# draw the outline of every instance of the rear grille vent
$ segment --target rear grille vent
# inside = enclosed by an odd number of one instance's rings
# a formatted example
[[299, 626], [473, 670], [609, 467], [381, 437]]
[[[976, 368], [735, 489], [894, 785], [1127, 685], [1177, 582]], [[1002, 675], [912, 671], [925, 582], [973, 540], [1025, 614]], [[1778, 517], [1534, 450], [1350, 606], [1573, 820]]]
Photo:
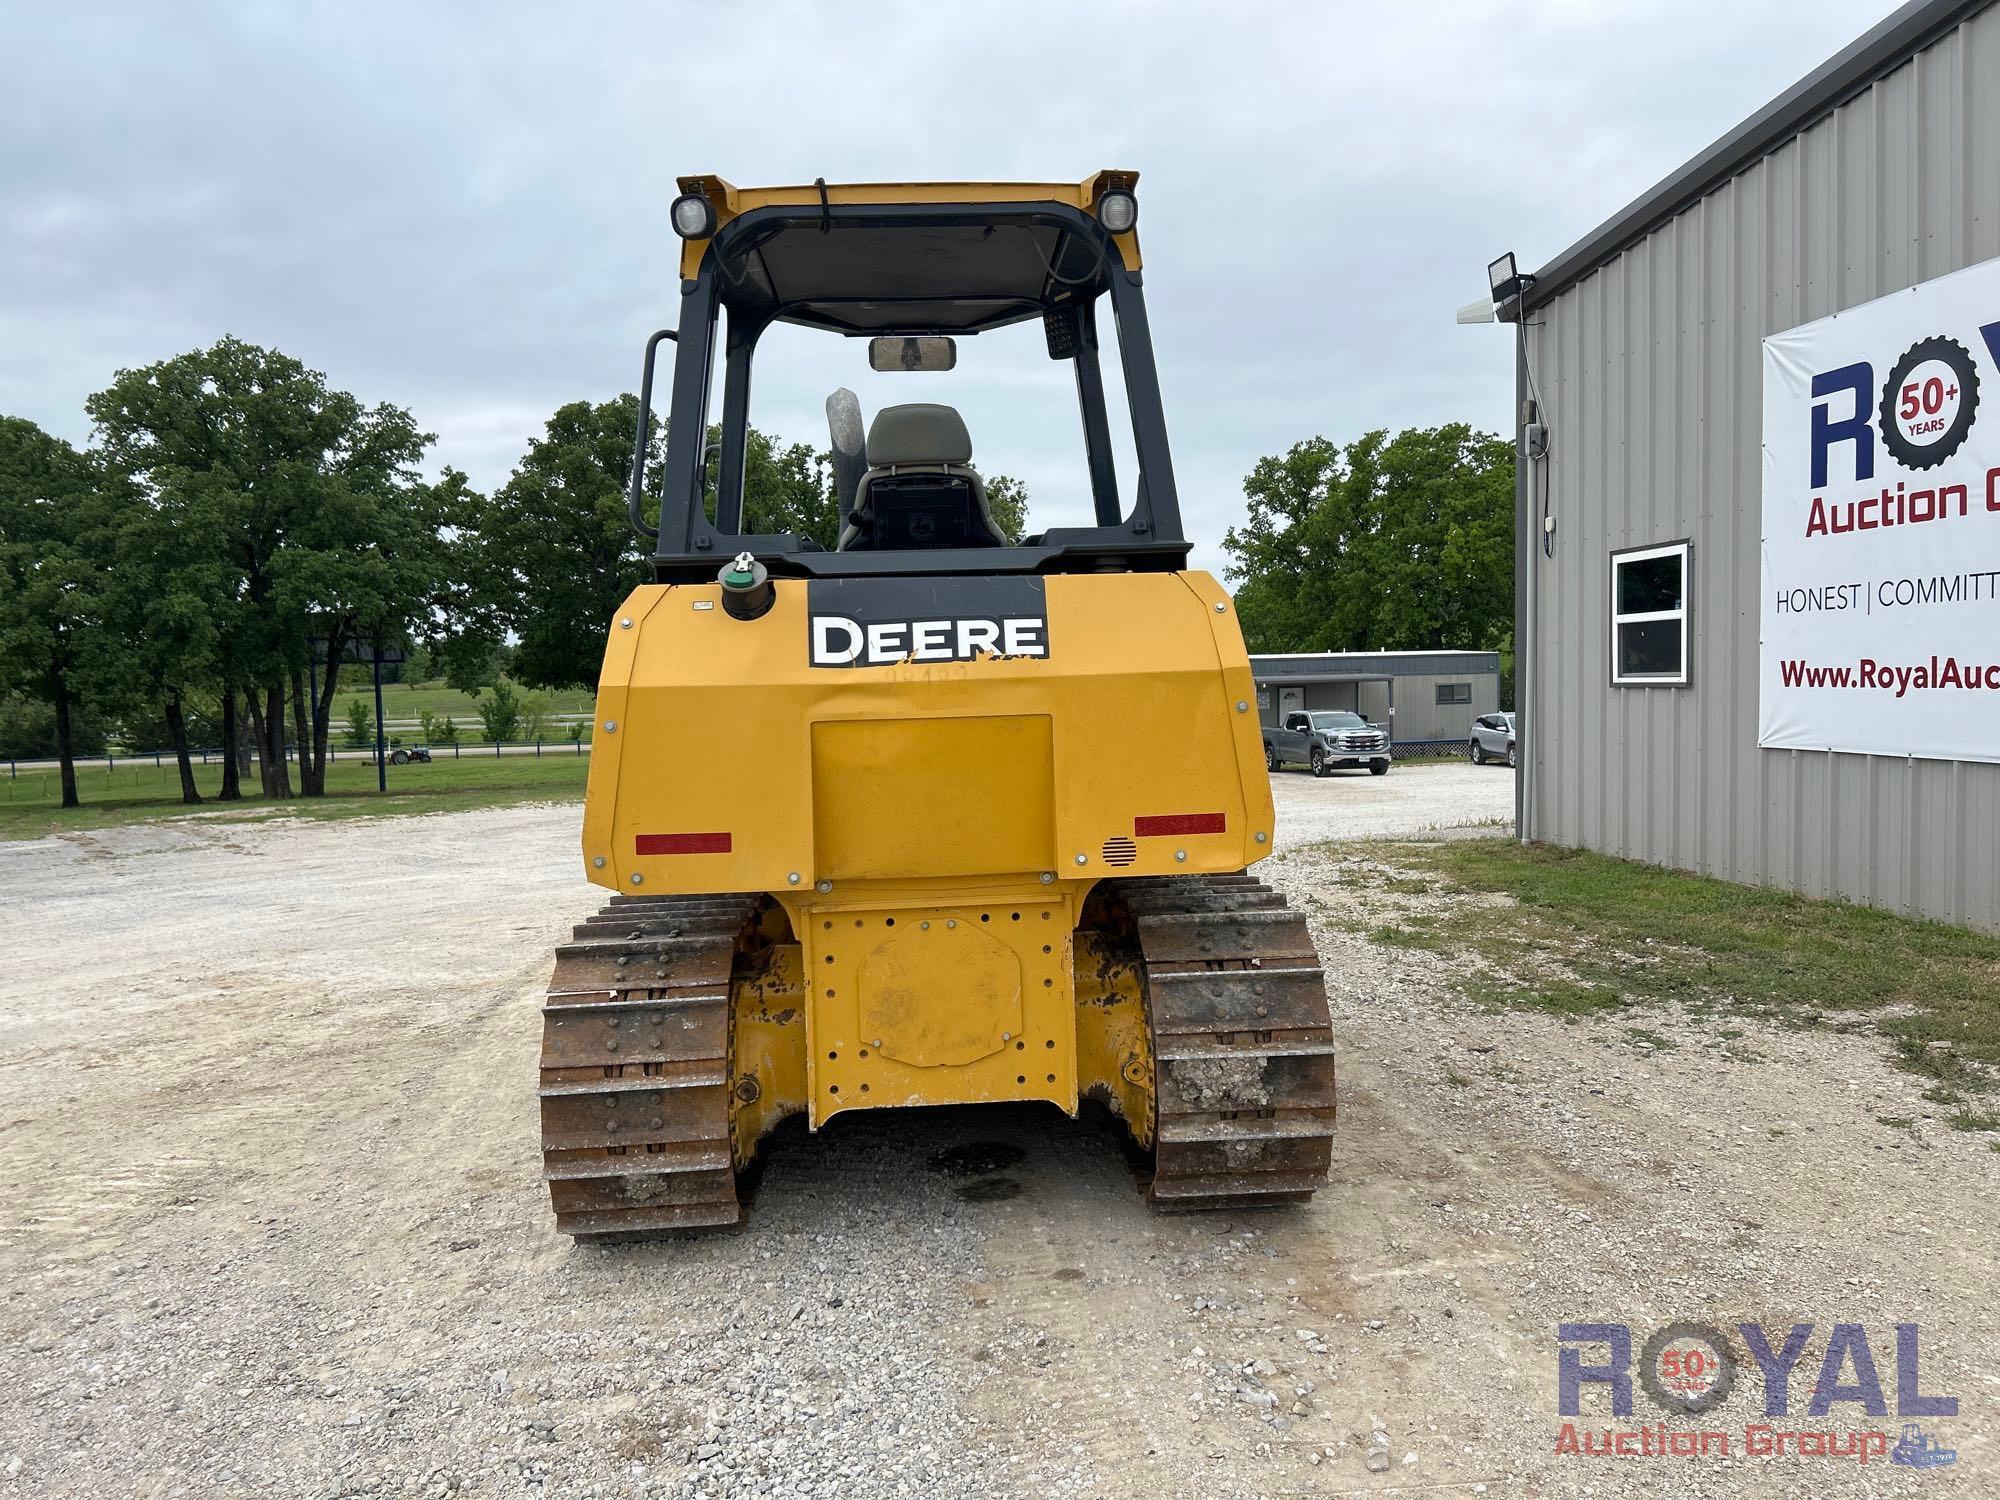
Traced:
[[1102, 858], [1107, 865], [1117, 868], [1128, 866], [1135, 862], [1137, 854], [1137, 846], [1132, 839], [1121, 836], [1113, 836], [1105, 840], [1102, 847]]

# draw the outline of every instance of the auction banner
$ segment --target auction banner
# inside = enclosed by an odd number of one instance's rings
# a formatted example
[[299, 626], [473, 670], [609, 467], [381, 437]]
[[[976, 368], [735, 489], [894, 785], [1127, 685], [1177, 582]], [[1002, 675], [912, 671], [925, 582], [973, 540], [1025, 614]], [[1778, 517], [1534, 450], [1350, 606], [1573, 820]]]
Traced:
[[2000, 261], [1995, 259], [1763, 340], [1763, 510], [1759, 742], [1760, 746], [2000, 762]]

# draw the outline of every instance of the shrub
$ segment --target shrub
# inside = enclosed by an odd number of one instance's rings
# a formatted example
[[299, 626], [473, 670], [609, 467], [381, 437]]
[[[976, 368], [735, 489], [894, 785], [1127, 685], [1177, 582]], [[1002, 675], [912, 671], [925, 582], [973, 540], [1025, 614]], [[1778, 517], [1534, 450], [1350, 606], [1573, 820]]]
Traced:
[[357, 748], [365, 748], [374, 744], [374, 723], [372, 707], [363, 699], [357, 698], [350, 701], [346, 713], [347, 724], [345, 738], [348, 745]]
[[508, 683], [503, 680], [495, 684], [486, 695], [477, 701], [477, 709], [487, 742], [498, 743], [517, 739], [521, 723], [521, 700]]
[[523, 739], [538, 741], [544, 738], [552, 717], [552, 706], [547, 696], [539, 692], [530, 692], [520, 699], [520, 734]]

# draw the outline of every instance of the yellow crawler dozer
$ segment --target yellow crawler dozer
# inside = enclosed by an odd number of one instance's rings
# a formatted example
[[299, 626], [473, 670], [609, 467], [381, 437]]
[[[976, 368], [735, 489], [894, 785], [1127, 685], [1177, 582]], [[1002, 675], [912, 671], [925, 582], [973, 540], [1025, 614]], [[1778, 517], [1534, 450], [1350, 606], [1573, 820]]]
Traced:
[[[633, 1236], [738, 1222], [737, 1181], [774, 1125], [801, 1112], [815, 1128], [845, 1110], [1039, 1099], [1073, 1114], [1085, 1094], [1105, 1100], [1152, 1159], [1149, 1197], [1170, 1210], [1303, 1200], [1325, 1181], [1334, 1113], [1334, 1063], [1324, 979], [1303, 919], [1244, 869], [1270, 850], [1273, 815], [1251, 673], [1229, 596], [1188, 558], [1142, 296], [1134, 173], [1104, 171], [1077, 183], [913, 184], [740, 189], [716, 177], [684, 178], [671, 215], [682, 240], [679, 321], [648, 344], [630, 498], [633, 522], [656, 539], [654, 572], [609, 622], [582, 842], [587, 877], [617, 894], [560, 949], [546, 1007], [540, 1092], [545, 1169], [559, 1228], [576, 1237]], [[1071, 363], [1084, 440], [1077, 524], [1015, 540], [995, 517], [960, 413], [934, 401], [883, 405], [867, 425], [846, 389], [827, 402], [841, 517], [838, 545], [743, 529], [751, 358], [775, 322], [866, 341], [875, 372], [950, 370], [959, 339], [1039, 322], [1050, 359]], [[1118, 485], [1097, 321], [1108, 308], [1137, 471], [1128, 493]], [[656, 529], [645, 524], [654, 356], [663, 339], [675, 342]], [[720, 389], [720, 451], [710, 463], [711, 388]]]

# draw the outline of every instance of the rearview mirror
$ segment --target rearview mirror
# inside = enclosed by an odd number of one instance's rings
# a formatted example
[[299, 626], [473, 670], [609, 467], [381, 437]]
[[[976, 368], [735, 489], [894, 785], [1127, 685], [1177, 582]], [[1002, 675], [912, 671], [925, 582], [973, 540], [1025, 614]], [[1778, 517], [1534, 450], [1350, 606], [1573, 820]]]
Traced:
[[948, 371], [956, 367], [956, 340], [943, 336], [920, 337], [877, 337], [870, 340], [869, 353], [871, 368], [877, 372], [920, 371], [931, 372]]

